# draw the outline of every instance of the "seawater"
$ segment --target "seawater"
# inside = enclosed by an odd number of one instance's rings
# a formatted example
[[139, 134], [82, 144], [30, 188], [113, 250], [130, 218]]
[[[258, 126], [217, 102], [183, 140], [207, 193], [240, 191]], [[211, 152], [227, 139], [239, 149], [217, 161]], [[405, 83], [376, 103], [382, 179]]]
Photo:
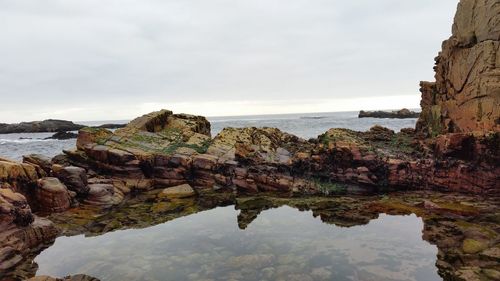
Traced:
[[310, 211], [302, 211], [286, 206], [262, 211], [255, 220], [243, 229], [238, 227], [238, 210], [233, 206], [225, 206], [175, 219], [165, 223], [141, 229], [118, 230], [93, 237], [78, 236], [57, 238], [55, 243], [36, 257], [34, 261], [38, 266], [37, 275], [65, 276], [71, 274], [84, 273], [105, 280], [288, 280], [306, 281], [321, 280], [422, 281], [441, 280], [435, 267], [437, 248], [422, 239], [423, 221], [414, 215], [406, 216], [394, 216], [382, 214], [365, 225], [343, 227], [324, 223]]
[[[387, 119], [365, 118], [359, 119], [357, 116], [358, 112], [337, 112], [333, 113], [317, 113], [295, 114], [271, 115], [242, 116], [234, 117], [214, 117], [208, 118], [212, 126], [212, 136], [214, 136], [226, 127], [275, 127], [292, 134], [296, 135], [305, 139], [314, 138], [331, 128], [346, 128], [358, 131], [365, 131], [375, 125], [379, 125], [390, 128], [396, 132], [403, 128], [413, 127], [414, 129], [417, 119]], [[75, 145], [75, 140], [44, 140], [44, 138], [51, 136], [51, 133], [28, 133], [26, 134], [0, 134], [0, 157], [4, 157], [15, 160], [21, 160], [23, 155], [34, 153], [42, 154], [52, 157], [60, 153], [65, 149], [72, 149]], [[86, 125], [98, 125], [106, 123], [126, 123], [127, 119], [118, 121], [108, 121], [78, 122]]]

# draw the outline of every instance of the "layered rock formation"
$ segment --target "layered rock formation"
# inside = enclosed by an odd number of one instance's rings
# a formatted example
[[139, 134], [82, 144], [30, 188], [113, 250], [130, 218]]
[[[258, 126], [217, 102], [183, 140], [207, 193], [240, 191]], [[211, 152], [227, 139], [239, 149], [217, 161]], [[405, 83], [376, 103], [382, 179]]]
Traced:
[[4, 184], [0, 184], [0, 257], [0, 277], [2, 277], [2, 272], [10, 269], [16, 266], [20, 263], [28, 256], [53, 241], [57, 235], [58, 231], [51, 221], [33, 215], [26, 199], [22, 194], [13, 191]]
[[198, 191], [222, 187], [244, 192], [282, 191], [305, 194], [318, 193], [327, 193], [352, 186], [370, 191], [384, 189], [433, 189], [488, 193], [497, 192], [499, 170], [498, 135], [476, 136], [465, 134], [448, 134], [432, 140], [420, 140], [415, 138], [413, 130], [396, 133], [378, 125], [367, 132], [356, 132], [345, 129], [332, 129], [315, 139], [307, 141], [274, 128], [226, 128], [213, 139], [209, 137], [209, 124], [204, 118], [184, 115], [176, 115], [166, 110], [145, 115], [133, 121], [126, 127], [115, 132], [85, 128], [80, 131], [76, 150], [66, 152], [70, 163], [125, 182], [128, 189], [139, 190], [170, 187], [188, 183]]
[[500, 4], [498, 0], [461, 0], [454, 21], [451, 38], [443, 42], [442, 50], [436, 59], [435, 74], [436, 82], [421, 82], [422, 102], [421, 100], [422, 113], [416, 129], [427, 135], [433, 136], [444, 133], [460, 133], [473, 132], [482, 134], [491, 131], [500, 132]]
[[[90, 205], [94, 208], [103, 209], [118, 205], [131, 194], [154, 193], [155, 205], [147, 210], [151, 217], [184, 208], [175, 200], [190, 197], [191, 206], [197, 199], [206, 198], [211, 191], [227, 191], [229, 195], [264, 192], [282, 192], [302, 195], [416, 189], [453, 191], [497, 195], [500, 189], [500, 133], [499, 120], [500, 72], [499, 68], [500, 4], [498, 0], [462, 0], [459, 5], [451, 38], [443, 43], [443, 49], [436, 61], [436, 83], [422, 82], [422, 111], [416, 130], [406, 129], [398, 133], [377, 125], [365, 133], [343, 129], [331, 129], [316, 138], [307, 141], [274, 128], [226, 128], [213, 139], [210, 134], [210, 124], [204, 117], [174, 113], [165, 109], [138, 118], [114, 132], [99, 128], [83, 128], [79, 131], [76, 148], [52, 159], [37, 155], [25, 156], [22, 164], [0, 158], [0, 272], [18, 265], [24, 258], [54, 239], [58, 232], [51, 222], [33, 215], [32, 210], [48, 213], [64, 212], [72, 207]], [[467, 232], [471, 221], [485, 221], [485, 225], [475, 225], [474, 230], [492, 226], [487, 214], [491, 209], [464, 215], [461, 205], [458, 211], [453, 206], [454, 216], [467, 216], [468, 222], [450, 226], [448, 220], [436, 224], [432, 216], [426, 223], [426, 238], [439, 246], [442, 274], [467, 280], [468, 276], [486, 276], [476, 265], [493, 266], [498, 260], [497, 237], [487, 239], [487, 252], [483, 247], [486, 239]], [[403, 205], [380, 202], [351, 210], [362, 213], [362, 222], [366, 223], [380, 212], [390, 213]], [[404, 207], [406, 211], [421, 214], [423, 208], [438, 212], [451, 207], [428, 201]], [[277, 204], [265, 202], [265, 208], [244, 208], [239, 221], [240, 227], [245, 228], [262, 210]], [[323, 219], [338, 222], [339, 218], [346, 224], [352, 223], [345, 207], [342, 212], [318, 213]], [[141, 225], [145, 223], [137, 214], [126, 214], [127, 224], [133, 216], [135, 223]], [[87, 227], [108, 231], [117, 225], [102, 229], [91, 221]], [[421, 138], [422, 134], [434, 138]], [[0, 134], [5, 126], [0, 124]], [[443, 239], [446, 235], [455, 239]]]

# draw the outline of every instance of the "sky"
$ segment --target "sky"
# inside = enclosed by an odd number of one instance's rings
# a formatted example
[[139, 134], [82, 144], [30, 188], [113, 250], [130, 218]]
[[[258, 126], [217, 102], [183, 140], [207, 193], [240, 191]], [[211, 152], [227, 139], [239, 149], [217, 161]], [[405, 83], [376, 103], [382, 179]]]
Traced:
[[419, 108], [419, 80], [433, 80], [434, 57], [439, 53], [442, 41], [450, 36], [452, 21], [458, 0], [209, 0], [0, 0], [0, 122], [15, 122], [56, 118], [80, 121], [129, 119], [162, 108], [180, 112], [209, 116], [216, 116], [388, 109]]

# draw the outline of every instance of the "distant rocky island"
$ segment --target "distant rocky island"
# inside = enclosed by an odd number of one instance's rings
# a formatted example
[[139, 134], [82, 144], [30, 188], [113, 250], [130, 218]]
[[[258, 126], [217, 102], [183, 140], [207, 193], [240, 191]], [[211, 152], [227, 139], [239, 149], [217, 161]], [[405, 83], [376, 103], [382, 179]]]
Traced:
[[49, 120], [40, 121], [24, 122], [12, 124], [8, 124], [0, 123], [0, 134], [23, 133], [53, 132], [68, 131], [76, 131], [87, 126], [72, 123], [74, 122], [64, 120], [48, 119]]
[[[38, 121], [25, 122], [10, 124], [0, 123], [0, 134], [27, 133], [57, 132], [77, 131], [87, 126], [79, 124], [75, 124], [74, 122], [65, 120], [47, 119], [48, 120]], [[106, 124], [98, 126], [94, 128], [101, 128], [112, 129], [121, 128], [125, 126], [125, 124]]]
[[417, 112], [411, 111], [405, 108], [402, 109], [397, 111], [365, 111], [361, 110], [359, 113], [358, 118], [392, 118], [396, 119], [415, 118], [419, 118], [420, 114], [421, 113]]

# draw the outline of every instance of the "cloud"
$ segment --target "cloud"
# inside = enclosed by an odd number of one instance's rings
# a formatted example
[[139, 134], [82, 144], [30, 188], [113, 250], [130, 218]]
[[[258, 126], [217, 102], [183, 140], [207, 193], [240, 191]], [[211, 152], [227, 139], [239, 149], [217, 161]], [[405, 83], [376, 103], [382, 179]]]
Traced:
[[[193, 113], [207, 105], [214, 106], [221, 116], [235, 112], [229, 104], [250, 101], [268, 105], [252, 108], [258, 114], [262, 110], [279, 112], [281, 108], [300, 109], [286, 103], [293, 101], [354, 99], [373, 97], [405, 96], [418, 97], [418, 80], [432, 79], [433, 57], [437, 54], [442, 40], [449, 36], [457, 0], [379, 0], [342, 1], [338, 0], [190, 0], [104, 0], [68, 1], [2, 0], [0, 4], [0, 58], [1, 107], [18, 109], [14, 111], [0, 110], [0, 120], [24, 120], [45, 115], [44, 107], [53, 112], [70, 108], [83, 108], [88, 112], [86, 120], [106, 117], [98, 108], [116, 109], [118, 119], [134, 117], [129, 109], [145, 103], [166, 105], [189, 104], [181, 108]], [[76, 119], [82, 115], [73, 111], [62, 111], [61, 118]], [[318, 107], [310, 106], [308, 110], [319, 111]], [[276, 100], [286, 104], [275, 105]]]

